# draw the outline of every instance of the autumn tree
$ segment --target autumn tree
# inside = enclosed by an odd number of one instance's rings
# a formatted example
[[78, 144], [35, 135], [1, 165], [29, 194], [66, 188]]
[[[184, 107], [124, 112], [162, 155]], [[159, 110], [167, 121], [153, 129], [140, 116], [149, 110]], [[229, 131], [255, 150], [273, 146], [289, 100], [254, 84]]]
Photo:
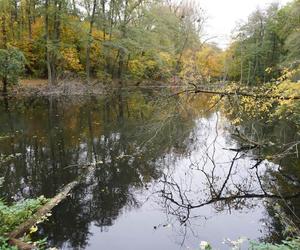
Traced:
[[248, 85], [260, 83], [265, 83], [271, 81], [275, 81], [282, 73], [285, 67], [297, 67], [300, 54], [299, 37], [299, 32], [300, 24], [299, 20], [300, 12], [300, 0], [295, 0], [282, 8], [276, 4], [272, 4], [265, 10], [258, 9], [251, 14], [247, 22], [237, 28], [237, 31], [234, 35], [235, 39], [226, 52], [226, 62], [228, 70], [228, 75], [229, 79], [235, 80]]

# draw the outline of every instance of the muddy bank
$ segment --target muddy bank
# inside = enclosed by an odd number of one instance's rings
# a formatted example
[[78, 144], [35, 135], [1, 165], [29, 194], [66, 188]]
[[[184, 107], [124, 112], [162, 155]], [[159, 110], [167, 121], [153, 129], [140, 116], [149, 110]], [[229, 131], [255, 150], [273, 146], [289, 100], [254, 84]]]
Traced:
[[21, 80], [19, 84], [14, 86], [9, 89], [8, 95], [11, 96], [18, 97], [41, 96], [53, 96], [76, 95], [83, 95], [96, 94], [100, 94], [104, 93], [106, 88], [104, 84], [97, 81], [94, 81], [88, 84], [83, 81], [79, 80], [74, 80], [62, 81], [55, 85], [48, 85], [47, 80], [40, 79], [26, 80]]
[[21, 79], [18, 85], [15, 85], [9, 88], [7, 95], [10, 97], [22, 98], [23, 97], [29, 97], [66, 96], [73, 96], [96, 95], [105, 94], [118, 89], [122, 86], [122, 89], [149, 88], [153, 89], [172, 88], [176, 88], [180, 85], [175, 85], [169, 82], [162, 82], [145, 80], [143, 81], [124, 81], [121, 86], [119, 80], [105, 82], [101, 82], [98, 80], [94, 80], [88, 84], [83, 80], [79, 79], [67, 80], [61, 81], [55, 85], [48, 85], [47, 80], [43, 79]]

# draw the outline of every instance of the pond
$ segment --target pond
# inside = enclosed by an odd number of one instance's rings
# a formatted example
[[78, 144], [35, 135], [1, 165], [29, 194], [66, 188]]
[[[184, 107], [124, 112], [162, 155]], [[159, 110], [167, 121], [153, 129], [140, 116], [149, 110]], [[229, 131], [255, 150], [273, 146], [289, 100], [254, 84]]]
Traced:
[[[249, 240], [277, 242], [283, 238], [281, 221], [276, 212], [279, 206], [287, 214], [293, 217], [296, 224], [300, 212], [300, 199], [298, 194], [300, 182], [299, 158], [293, 154], [286, 154], [279, 158], [271, 158], [299, 138], [296, 127], [286, 122], [269, 123], [254, 121], [234, 127], [224, 109], [219, 109], [211, 105], [212, 95], [199, 95], [188, 97], [170, 96], [169, 92], [150, 89], [129, 90], [101, 96], [32, 98], [9, 100], [7, 107], [1, 102], [0, 119], [0, 135], [7, 135], [0, 142], [0, 154], [15, 157], [0, 166], [0, 175], [3, 179], [3, 184], [0, 188], [0, 196], [8, 202], [41, 196], [52, 197], [65, 185], [82, 175], [82, 180], [69, 197], [55, 208], [49, 220], [40, 225], [36, 238], [47, 237], [49, 245], [61, 249], [89, 249], [134, 250], [147, 249], [151, 250], [198, 249], [201, 241], [209, 241], [215, 249], [229, 249], [233, 240], [248, 239], [243, 245], [243, 250], [249, 246]], [[246, 135], [253, 135], [254, 130], [256, 137], [268, 139], [268, 144], [262, 148], [244, 139]], [[88, 168], [91, 163], [94, 167]]]

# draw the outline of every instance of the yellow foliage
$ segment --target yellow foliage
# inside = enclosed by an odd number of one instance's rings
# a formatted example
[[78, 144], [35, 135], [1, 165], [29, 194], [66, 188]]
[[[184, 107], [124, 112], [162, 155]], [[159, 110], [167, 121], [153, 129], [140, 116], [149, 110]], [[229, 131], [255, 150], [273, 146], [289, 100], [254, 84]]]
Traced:
[[[290, 120], [291, 120], [295, 119], [297, 124], [299, 124], [300, 108], [299, 100], [292, 99], [295, 97], [299, 97], [300, 95], [300, 84], [289, 80], [286, 80], [279, 84], [274, 90], [274, 94], [283, 97], [278, 100], [278, 105], [279, 107], [273, 115], [274, 116], [281, 117], [279, 118], [285, 117]], [[286, 97], [290, 97], [288, 99], [284, 98]]]
[[197, 78], [199, 75], [198, 69], [195, 63], [195, 51], [191, 50], [192, 49], [188, 49], [184, 51], [184, 52], [181, 59], [181, 70], [179, 75], [181, 78], [191, 82], [198, 79]]
[[282, 75], [277, 79], [278, 81], [291, 80], [295, 75], [300, 74], [300, 67], [293, 69], [288, 68], [284, 68], [282, 72]]
[[131, 75], [137, 78], [150, 77], [154, 79], [162, 79], [162, 78], [170, 76], [171, 73], [175, 62], [174, 57], [170, 54], [166, 52], [159, 52], [156, 56], [150, 55], [146, 55], [135, 57], [136, 58], [130, 60], [128, 66], [129, 71]]
[[101, 30], [94, 29], [92, 33], [93, 39], [99, 41], [104, 41], [106, 38], [107, 40], [108, 34], [105, 33]]
[[35, 22], [32, 25], [32, 36], [33, 40], [37, 40], [44, 32], [44, 19], [42, 18], [37, 18]]
[[[105, 65], [105, 56], [103, 52], [103, 48], [100, 42], [98, 40], [96, 43], [96, 41], [91, 44], [90, 59], [91, 65], [91, 69], [92, 68], [100, 70], [103, 70], [103, 65]], [[114, 56], [113, 50], [112, 53]]]
[[166, 66], [172, 66], [174, 64], [175, 60], [174, 59], [174, 55], [173, 57], [170, 53], [164, 52], [160, 52], [159, 55], [160, 58]]
[[145, 68], [146, 65], [141, 61], [137, 59], [133, 59], [135, 60], [130, 60], [129, 63], [128, 68], [129, 66], [129, 72], [130, 70], [131, 74], [137, 77], [141, 77], [144, 74]]
[[[252, 93], [254, 96], [238, 96], [230, 97], [230, 100], [225, 101], [222, 106], [224, 112], [234, 125], [238, 125], [247, 120], [252, 119], [284, 119], [293, 121], [296, 124], [300, 125], [300, 105], [299, 100], [294, 98], [300, 96], [300, 84], [289, 80], [284, 81], [276, 84], [267, 84], [262, 87], [253, 88], [242, 87], [241, 85], [231, 84], [226, 88], [226, 92], [231, 92]], [[258, 94], [260, 97], [253, 97]], [[262, 96], [266, 96], [266, 98], [262, 98]], [[229, 104], [231, 108], [227, 108]]]
[[80, 63], [79, 57], [76, 49], [74, 48], [66, 48], [61, 51], [61, 53], [62, 57], [65, 63], [65, 68], [69, 70], [78, 72], [79, 71], [83, 70], [83, 66]]
[[31, 227], [30, 230], [29, 234], [32, 234], [38, 231], [38, 227], [35, 225]]
[[189, 81], [209, 81], [213, 78], [215, 79], [221, 77], [223, 73], [224, 65], [224, 58], [225, 54], [220, 50], [211, 45], [207, 45], [198, 50], [190, 49], [186, 49], [182, 55], [181, 62], [181, 68], [180, 77]]
[[202, 76], [208, 79], [212, 78], [216, 78], [221, 76], [223, 71], [224, 66], [224, 58], [223, 54], [220, 50], [215, 48], [211, 46], [204, 46], [201, 50], [196, 53], [196, 63], [199, 71]]

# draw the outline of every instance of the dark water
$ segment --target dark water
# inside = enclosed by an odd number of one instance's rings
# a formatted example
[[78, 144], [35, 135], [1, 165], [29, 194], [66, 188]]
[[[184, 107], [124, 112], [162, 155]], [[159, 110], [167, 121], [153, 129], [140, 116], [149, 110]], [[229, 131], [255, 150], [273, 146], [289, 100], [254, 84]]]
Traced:
[[[41, 225], [37, 237], [48, 237], [49, 244], [60, 249], [111, 249], [134, 250], [147, 249], [151, 250], [198, 249], [201, 241], [208, 241], [217, 249], [230, 249], [229, 239], [236, 240], [241, 237], [253, 240], [279, 241], [283, 236], [281, 223], [278, 219], [275, 208], [279, 206], [297, 225], [300, 205], [298, 194], [300, 182], [299, 158], [291, 152], [283, 157], [269, 158], [290, 146], [300, 137], [294, 125], [277, 121], [272, 124], [255, 121], [243, 124], [239, 129], [246, 135], [256, 135], [270, 140], [268, 146], [259, 149], [251, 147], [240, 138], [223, 112], [209, 107], [210, 96], [200, 95], [190, 99], [175, 97], [169, 98], [161, 92], [137, 90], [96, 97], [51, 98], [29, 99], [20, 101], [10, 100], [7, 108], [1, 103], [0, 122], [0, 134], [9, 136], [0, 140], [0, 154], [15, 156], [0, 166], [0, 175], [3, 179], [0, 195], [8, 202], [44, 195], [51, 198], [66, 184], [81, 176], [83, 180], [66, 200], [55, 209], [48, 222]], [[87, 174], [87, 164], [94, 165]], [[249, 243], [245, 242], [242, 247], [247, 248]]]

